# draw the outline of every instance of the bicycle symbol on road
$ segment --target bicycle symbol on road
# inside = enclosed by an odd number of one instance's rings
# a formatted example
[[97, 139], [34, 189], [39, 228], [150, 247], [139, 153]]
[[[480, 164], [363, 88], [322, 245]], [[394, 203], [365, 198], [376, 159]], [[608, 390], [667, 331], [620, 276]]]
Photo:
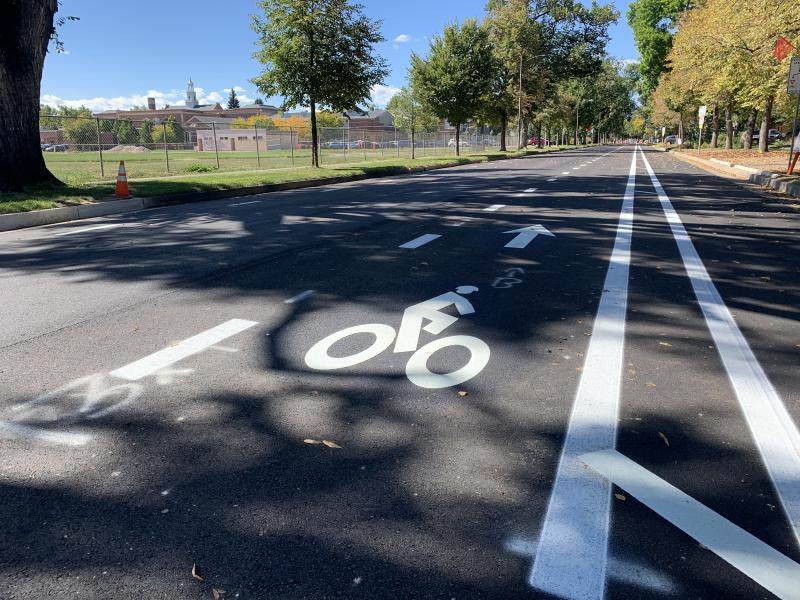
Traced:
[[[422, 330], [437, 336], [458, 321], [458, 317], [441, 312], [447, 307], [454, 306], [460, 317], [476, 312], [473, 306], [464, 296], [479, 290], [474, 286], [460, 286], [453, 292], [448, 292], [405, 309], [398, 333], [389, 325], [376, 323], [353, 326], [329, 335], [312, 346], [305, 356], [305, 364], [313, 370], [330, 371], [354, 366], [374, 358], [389, 348], [394, 341], [394, 353], [413, 352], [406, 365], [406, 375], [411, 382], [422, 388], [439, 389], [459, 385], [478, 375], [488, 364], [490, 357], [490, 347], [482, 340], [473, 336], [457, 335], [440, 338], [419, 347], [419, 337]], [[435, 373], [428, 369], [427, 362], [435, 352], [452, 347], [462, 347], [469, 351], [470, 357], [465, 366], [448, 373]], [[331, 356], [329, 351], [334, 344], [351, 336], [364, 333], [372, 334], [375, 340], [369, 347], [352, 355], [340, 357]]]

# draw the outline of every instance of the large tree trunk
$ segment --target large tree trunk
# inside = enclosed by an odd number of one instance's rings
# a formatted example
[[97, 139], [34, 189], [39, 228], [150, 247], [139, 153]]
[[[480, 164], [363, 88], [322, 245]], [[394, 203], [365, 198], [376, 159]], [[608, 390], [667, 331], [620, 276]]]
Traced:
[[752, 149], [753, 137], [756, 122], [757, 118], [757, 109], [752, 108], [748, 116], [745, 129], [743, 140], [743, 144], [744, 148], [748, 150]]
[[732, 116], [733, 110], [733, 104], [730, 102], [728, 102], [725, 107], [725, 121], [726, 137], [725, 148], [729, 150], [733, 148], [733, 123]]
[[456, 156], [460, 156], [460, 124], [455, 124], [455, 142]]
[[42, 154], [39, 130], [40, 106], [40, 88], [45, 57], [49, 41], [53, 32], [53, 21], [57, 6], [57, 0], [6, 0], [0, 7], [0, 191], [20, 191], [30, 185], [46, 183], [60, 183], [47, 169]]
[[310, 100], [310, 113], [312, 152], [312, 166], [319, 168], [318, 141], [318, 136], [316, 114], [316, 105], [315, 101], [312, 97]]
[[508, 117], [504, 112], [501, 116], [501, 127], [500, 152], [506, 152], [507, 150], [506, 138], [508, 125]]
[[759, 150], [762, 154], [768, 152], [769, 140], [768, 135], [771, 121], [773, 104], [774, 102], [774, 97], [770, 96], [765, 100], [764, 111], [760, 129]]
[[[411, 131], [411, 156], [412, 160], [415, 159], [415, 130], [412, 126]], [[399, 148], [399, 142], [398, 144], [398, 150]]]
[[718, 144], [718, 138], [720, 126], [719, 109], [718, 103], [713, 106], [712, 119], [712, 133], [710, 143], [710, 148], [717, 148]]

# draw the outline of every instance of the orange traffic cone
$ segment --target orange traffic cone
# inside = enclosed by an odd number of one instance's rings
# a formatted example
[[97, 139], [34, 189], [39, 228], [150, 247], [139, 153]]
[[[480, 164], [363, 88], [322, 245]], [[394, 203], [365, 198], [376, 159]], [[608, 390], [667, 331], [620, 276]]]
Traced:
[[115, 195], [120, 198], [130, 198], [131, 196], [129, 190], [125, 166], [124, 161], [120, 161], [115, 190]]

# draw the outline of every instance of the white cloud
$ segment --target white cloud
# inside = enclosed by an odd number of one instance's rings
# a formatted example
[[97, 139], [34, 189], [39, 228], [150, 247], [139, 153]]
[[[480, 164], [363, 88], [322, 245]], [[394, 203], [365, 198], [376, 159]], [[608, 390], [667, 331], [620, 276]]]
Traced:
[[371, 99], [376, 105], [385, 106], [392, 97], [400, 91], [401, 88], [379, 84], [373, 87], [371, 91]]
[[[165, 105], [176, 106], [185, 106], [185, 92], [181, 90], [171, 90], [167, 92], [156, 90], [147, 90], [147, 93], [126, 96], [85, 98], [77, 99], [66, 99], [53, 94], [43, 94], [40, 103], [56, 107], [65, 106], [74, 108], [85, 106], [95, 112], [107, 110], [127, 110], [135, 106], [146, 106], [148, 97], [156, 98], [156, 106], [162, 109]], [[204, 88], [195, 86], [195, 90], [200, 104], [213, 104], [218, 102], [224, 105], [231, 88], [207, 92]], [[246, 89], [240, 86], [233, 86], [242, 105], [254, 102], [254, 97], [250, 97]]]
[[394, 38], [392, 42], [399, 43], [405, 43], [410, 41], [411, 40], [411, 36], [407, 34], [400, 34]]

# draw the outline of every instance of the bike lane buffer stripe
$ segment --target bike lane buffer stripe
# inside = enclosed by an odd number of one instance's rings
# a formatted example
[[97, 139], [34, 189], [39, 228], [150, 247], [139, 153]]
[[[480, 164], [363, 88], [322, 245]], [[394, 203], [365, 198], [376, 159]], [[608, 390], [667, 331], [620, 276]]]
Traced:
[[704, 505], [615, 450], [605, 450], [581, 456], [581, 461], [627, 492], [649, 508], [680, 529], [734, 567], [780, 598], [793, 599], [800, 597], [800, 565]]
[[562, 598], [577, 599], [600, 599], [604, 596], [610, 515], [611, 484], [606, 479], [588, 470], [578, 457], [585, 454], [615, 447], [623, 361], [635, 188], [637, 152], [634, 149], [613, 249], [580, 381], [572, 409], [555, 479], [529, 580], [532, 587]]
[[188, 357], [198, 353], [222, 341], [254, 326], [259, 323], [240, 319], [233, 319], [187, 339], [173, 346], [168, 347], [148, 356], [110, 372], [111, 376], [131, 381], [138, 381], [164, 368]]
[[438, 234], [425, 234], [414, 239], [399, 246], [399, 248], [408, 249], [415, 249], [424, 245], [442, 236]]
[[800, 433], [777, 391], [770, 381], [712, 281], [684, 226], [646, 157], [642, 151], [644, 163], [676, 242], [686, 271], [719, 354], [740, 406], [797, 541], [800, 545]]

